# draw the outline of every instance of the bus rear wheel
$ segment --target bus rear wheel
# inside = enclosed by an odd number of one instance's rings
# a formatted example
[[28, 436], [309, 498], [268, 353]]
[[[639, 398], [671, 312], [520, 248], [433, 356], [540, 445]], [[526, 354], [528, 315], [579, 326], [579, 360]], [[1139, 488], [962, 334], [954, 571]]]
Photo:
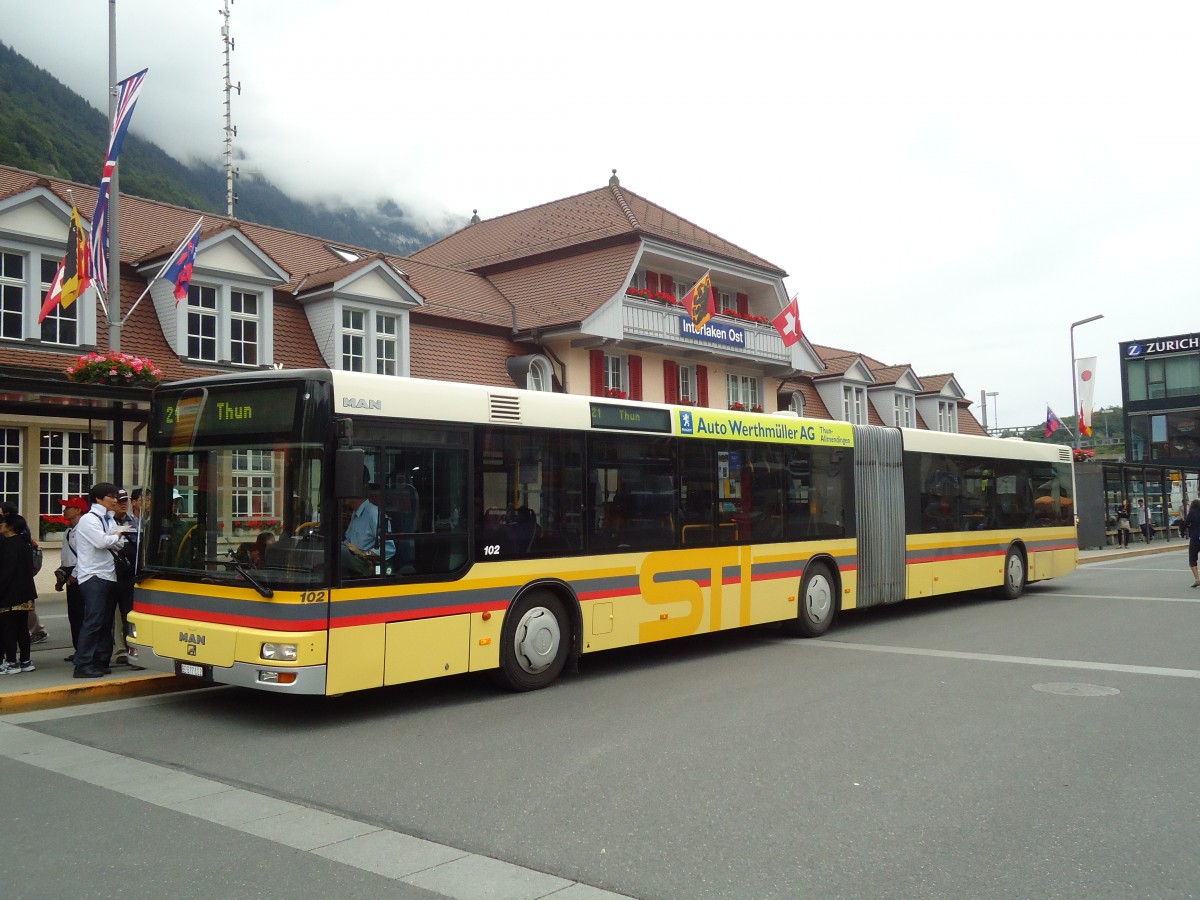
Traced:
[[824, 564], [818, 563], [809, 567], [801, 584], [799, 599], [799, 608], [795, 619], [784, 623], [785, 632], [792, 636], [803, 637], [817, 637], [826, 633], [831, 626], [837, 612], [837, 595], [835, 583], [829, 570]]
[[521, 597], [510, 610], [505, 620], [501, 642], [501, 681], [513, 691], [527, 691], [539, 689], [552, 683], [562, 671], [569, 651], [571, 631], [562, 601], [550, 591], [535, 590]]
[[1004, 565], [1002, 586], [997, 590], [1002, 598], [1012, 600], [1017, 599], [1023, 594], [1027, 580], [1026, 566], [1024, 554], [1016, 547], [1010, 547], [1007, 552]]

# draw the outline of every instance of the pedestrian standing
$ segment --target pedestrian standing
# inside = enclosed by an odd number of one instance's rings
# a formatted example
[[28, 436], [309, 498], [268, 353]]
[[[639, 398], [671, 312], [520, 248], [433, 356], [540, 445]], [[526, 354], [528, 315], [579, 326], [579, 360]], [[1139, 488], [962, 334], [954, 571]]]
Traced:
[[1121, 548], [1128, 548], [1130, 537], [1130, 526], [1131, 512], [1129, 499], [1125, 499], [1121, 503], [1118, 509], [1117, 516], [1117, 545]]
[[[39, 643], [48, 639], [48, 633], [41, 624], [35, 605], [28, 612], [28, 629], [33, 643]], [[6, 501], [0, 504], [0, 515], [19, 515], [19, 511], [15, 504]], [[34, 549], [38, 548], [38, 542], [32, 538], [32, 534], [26, 521], [26, 526], [21, 531], [20, 536]]]
[[127, 528], [113, 523], [112, 516], [117, 506], [118, 487], [111, 483], [104, 482], [93, 485], [89, 493], [90, 508], [87, 514], [83, 515], [75, 529], [77, 560], [75, 572], [83, 600], [83, 620], [74, 660], [74, 676], [78, 678], [93, 678], [112, 673], [109, 664], [113, 647], [112, 626], [115, 603], [116, 574], [113, 553], [124, 546]]
[[1151, 519], [1150, 510], [1146, 508], [1144, 499], [1138, 499], [1138, 518], [1145, 543], [1150, 543], [1153, 539], [1153, 525]]
[[0, 674], [15, 675], [35, 670], [30, 654], [31, 644], [28, 626], [28, 615], [37, 596], [34, 579], [32, 547], [20, 534], [28, 528], [25, 519], [17, 514], [7, 514], [0, 517], [0, 642], [4, 657], [0, 665]]
[[117, 507], [114, 513], [114, 522], [120, 526], [126, 526], [131, 529], [123, 548], [117, 552], [116, 588], [114, 592], [116, 609], [114, 626], [114, 645], [116, 652], [113, 663], [124, 665], [128, 663], [125, 633], [127, 618], [132, 610], [135, 576], [137, 569], [140, 532], [140, 521], [130, 512], [131, 498], [125, 489], [119, 489]]
[[1131, 513], [1130, 517], [1132, 528], [1142, 534], [1144, 540], [1143, 518], [1144, 514], [1144, 501], [1140, 500], [1131, 507]]
[[61, 500], [64, 518], [68, 521], [68, 528], [64, 533], [63, 542], [60, 552], [60, 565], [55, 571], [55, 590], [61, 592], [65, 590], [67, 613], [72, 640], [72, 655], [67, 657], [65, 661], [74, 662], [74, 650], [78, 645], [80, 631], [83, 619], [83, 602], [77, 579], [74, 572], [77, 561], [77, 539], [75, 531], [81, 516], [89, 510], [90, 505], [84, 496]]
[[1196, 498], [1191, 501], [1185, 521], [1189, 537], [1188, 562], [1193, 578], [1192, 588], [1200, 587], [1200, 573], [1198, 573], [1198, 557], [1200, 557], [1200, 498]]

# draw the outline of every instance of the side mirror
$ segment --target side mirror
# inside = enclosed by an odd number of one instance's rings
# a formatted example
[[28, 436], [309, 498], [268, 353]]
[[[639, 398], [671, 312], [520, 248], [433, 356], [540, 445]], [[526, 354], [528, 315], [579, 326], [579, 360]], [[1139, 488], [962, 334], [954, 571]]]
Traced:
[[337, 499], [355, 498], [365, 496], [366, 490], [366, 484], [364, 479], [365, 459], [365, 453], [364, 449], [338, 448], [335, 455], [335, 495]]

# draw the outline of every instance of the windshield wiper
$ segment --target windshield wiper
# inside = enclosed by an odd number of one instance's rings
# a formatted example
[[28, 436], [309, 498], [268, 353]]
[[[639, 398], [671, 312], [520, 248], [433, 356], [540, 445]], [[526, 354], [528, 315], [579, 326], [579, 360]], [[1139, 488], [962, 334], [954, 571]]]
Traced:
[[234, 552], [230, 549], [228, 559], [206, 559], [202, 561], [208, 564], [219, 564], [232, 567], [241, 575], [265, 598], [271, 599], [274, 595], [273, 589], [260, 583], [242, 563], [236, 559]]

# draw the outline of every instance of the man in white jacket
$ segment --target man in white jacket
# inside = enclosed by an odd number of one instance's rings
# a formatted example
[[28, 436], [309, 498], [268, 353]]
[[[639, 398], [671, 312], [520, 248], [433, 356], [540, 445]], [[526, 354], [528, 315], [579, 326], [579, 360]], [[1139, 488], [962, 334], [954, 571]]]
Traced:
[[75, 527], [75, 551], [77, 555], [75, 575], [83, 601], [83, 617], [74, 660], [74, 678], [93, 678], [112, 673], [109, 664], [113, 648], [112, 611], [117, 580], [113, 553], [124, 546], [128, 526], [118, 526], [113, 521], [113, 513], [117, 506], [119, 488], [112, 483], [102, 482], [94, 485], [89, 492], [91, 507]]

